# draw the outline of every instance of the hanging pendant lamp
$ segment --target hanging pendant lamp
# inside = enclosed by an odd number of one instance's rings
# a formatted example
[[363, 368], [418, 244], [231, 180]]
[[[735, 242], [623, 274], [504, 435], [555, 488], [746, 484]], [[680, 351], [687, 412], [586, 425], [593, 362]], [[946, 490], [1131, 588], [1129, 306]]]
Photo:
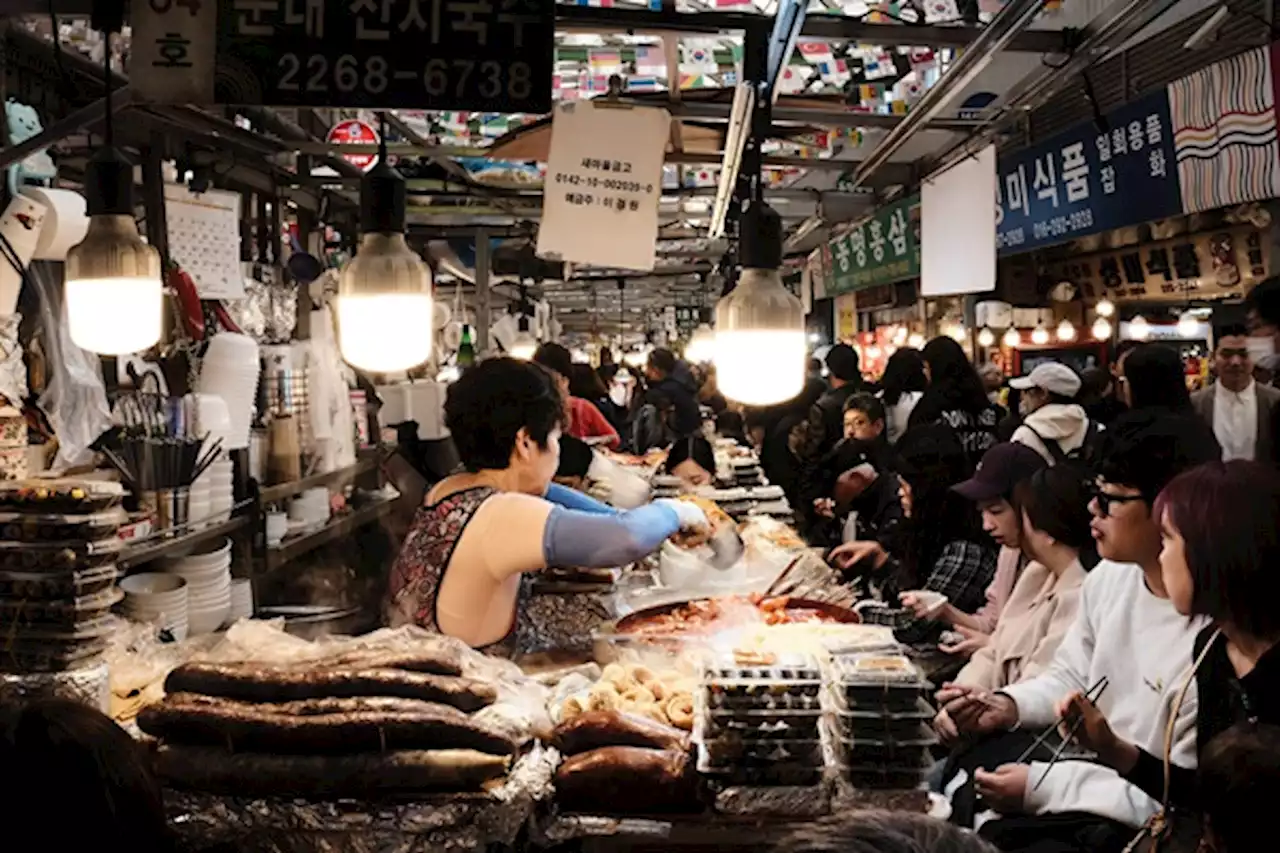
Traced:
[[742, 269], [736, 287], [717, 304], [716, 311], [715, 363], [719, 388], [729, 398], [748, 405], [770, 405], [792, 399], [803, 388], [806, 357], [805, 329], [803, 307], [799, 299], [784, 289], [779, 272], [782, 259], [781, 219], [773, 209], [757, 200], [744, 213], [739, 249]]
[[379, 373], [405, 371], [426, 361], [431, 357], [434, 320], [431, 271], [419, 255], [408, 247], [404, 233], [406, 214], [406, 188], [402, 176], [387, 163], [385, 121], [380, 136], [379, 161], [363, 180], [361, 195], [361, 241], [356, 255], [340, 270], [337, 305], [340, 350], [345, 360], [356, 368]]

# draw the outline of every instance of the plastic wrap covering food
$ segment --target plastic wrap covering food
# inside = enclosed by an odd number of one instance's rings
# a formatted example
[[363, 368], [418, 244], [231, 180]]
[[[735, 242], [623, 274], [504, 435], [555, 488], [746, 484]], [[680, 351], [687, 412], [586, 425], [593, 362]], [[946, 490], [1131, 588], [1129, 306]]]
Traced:
[[253, 278], [246, 276], [244, 280], [245, 288], [244, 298], [227, 302], [226, 307], [229, 315], [244, 333], [257, 340], [262, 341], [268, 340], [267, 331], [272, 312], [273, 292], [269, 286]]
[[188, 849], [201, 849], [217, 844], [228, 844], [241, 853], [366, 853], [407, 853], [478, 850], [490, 845], [512, 846], [537, 804], [551, 797], [553, 772], [560, 759], [557, 751], [536, 746], [517, 761], [502, 784], [483, 793], [427, 795], [408, 803], [382, 803], [353, 801], [323, 802], [219, 797], [180, 791], [165, 792], [171, 821]]
[[186, 662], [194, 655], [216, 643], [216, 635], [202, 635], [180, 643], [166, 642], [161, 639], [156, 624], [129, 623], [128, 627], [112, 636], [103, 658], [110, 671], [110, 690], [108, 714], [120, 724], [129, 724], [143, 707], [160, 701], [164, 695], [163, 685], [165, 677], [174, 668]]
[[0, 672], [0, 704], [28, 700], [55, 698], [77, 701], [107, 713], [109, 706], [109, 680], [108, 667], [104, 662], [89, 667], [60, 672], [21, 674]]

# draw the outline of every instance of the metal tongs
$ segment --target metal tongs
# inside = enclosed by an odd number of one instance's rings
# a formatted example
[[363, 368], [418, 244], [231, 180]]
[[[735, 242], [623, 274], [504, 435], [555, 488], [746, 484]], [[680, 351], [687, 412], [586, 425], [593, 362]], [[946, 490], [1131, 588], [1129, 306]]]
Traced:
[[712, 553], [708, 562], [714, 568], [721, 571], [727, 570], [733, 566], [741, 559], [745, 552], [745, 545], [736, 524], [726, 523], [714, 529], [708, 541]]
[[[1062, 758], [1063, 754], [1070, 745], [1084, 720], [1082, 715], [1074, 714], [1064, 740], [1054, 752], [1049, 761], [1045, 770], [1032, 788], [1033, 792], [1038, 790], [1055, 764]], [[1015, 763], [1024, 763], [1053, 734], [1058, 731], [1060, 724], [1067, 722], [1066, 718], [1046, 729], [1024, 752]], [[1085, 693], [1084, 698], [1095, 705], [1109, 685], [1109, 679], [1104, 675]]]

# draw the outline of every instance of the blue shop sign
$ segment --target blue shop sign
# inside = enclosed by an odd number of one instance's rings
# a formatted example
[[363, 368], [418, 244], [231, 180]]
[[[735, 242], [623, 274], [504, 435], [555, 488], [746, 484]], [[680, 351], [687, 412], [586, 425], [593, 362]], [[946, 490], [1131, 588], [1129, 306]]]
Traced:
[[1045, 142], [999, 159], [997, 169], [997, 246], [1000, 253], [1022, 252], [1096, 233], [1180, 214], [1182, 207], [1167, 89], [1162, 89], [1106, 114], [1106, 133], [1093, 122], [1079, 125]]

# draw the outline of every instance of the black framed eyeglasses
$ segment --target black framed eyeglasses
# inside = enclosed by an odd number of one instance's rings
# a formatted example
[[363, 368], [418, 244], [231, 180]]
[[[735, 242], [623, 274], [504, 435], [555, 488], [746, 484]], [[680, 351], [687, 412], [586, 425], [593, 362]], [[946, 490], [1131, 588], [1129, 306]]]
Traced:
[[1106, 492], [1096, 485], [1090, 489], [1092, 500], [1097, 502], [1099, 514], [1104, 517], [1110, 517], [1113, 504], [1123, 504], [1133, 502], [1146, 502], [1145, 495], [1117, 495]]

